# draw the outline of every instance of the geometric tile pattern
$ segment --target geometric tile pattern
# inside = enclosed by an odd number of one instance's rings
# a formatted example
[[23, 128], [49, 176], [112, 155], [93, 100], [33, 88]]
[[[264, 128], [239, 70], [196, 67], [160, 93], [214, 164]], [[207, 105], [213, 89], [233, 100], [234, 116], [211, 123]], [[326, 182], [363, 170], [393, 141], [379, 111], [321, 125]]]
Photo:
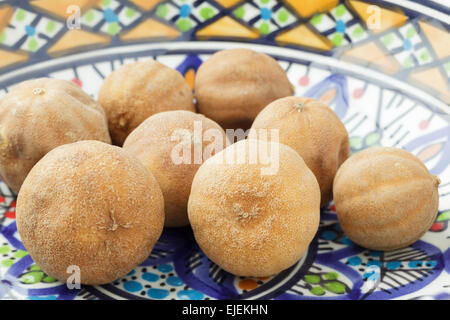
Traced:
[[113, 36], [119, 33], [123, 28], [128, 26], [138, 19], [142, 15], [135, 9], [125, 5], [121, 5], [119, 1], [115, 0], [109, 1], [102, 1], [100, 6], [92, 8], [82, 15], [81, 20], [82, 25], [92, 28], [97, 28], [102, 32]]
[[[41, 60], [110, 45], [116, 45], [123, 41], [127, 43], [147, 41], [155, 42], [180, 39], [187, 40], [213, 40], [246, 41], [299, 48], [327, 55], [339, 56], [348, 61], [381, 71], [419, 86], [449, 103], [450, 37], [447, 24], [433, 14], [424, 16], [396, 5], [378, 2], [379, 20], [373, 29], [374, 15], [372, 3], [358, 0], [307, 0], [303, 1], [285, 0], [90, 0], [61, 0], [57, 2], [46, 0], [34, 0], [27, 2], [0, 1], [0, 71], [5, 71], [29, 61]], [[80, 7], [78, 22], [81, 30], [70, 30], [66, 24], [68, 16], [74, 17], [73, 12], [66, 10], [70, 4]], [[439, 77], [435, 84], [430, 84], [429, 79], [437, 70]], [[420, 74], [425, 76], [421, 81]]]
[[296, 21], [296, 19], [292, 12], [280, 3], [274, 0], [257, 0], [246, 2], [240, 5], [235, 9], [233, 11], [233, 16], [249, 25], [253, 26], [260, 31], [261, 35], [267, 35], [287, 26]]
[[311, 18], [309, 22], [316, 30], [330, 39], [335, 47], [339, 47], [351, 43], [355, 43], [368, 37], [368, 33], [364, 28], [357, 18], [354, 17], [350, 11], [344, 4], [340, 4], [326, 13], [318, 13]]
[[[435, 71], [425, 72], [429, 68], [435, 68], [440, 74], [439, 83], [433, 86], [428, 83], [428, 76], [423, 82], [423, 88], [449, 103], [448, 93], [450, 62], [450, 35], [447, 24], [440, 17], [418, 15], [422, 12], [378, 1], [379, 17], [377, 28], [372, 27], [374, 16], [372, 3], [358, 0], [307, 0], [303, 1], [285, 0], [99, 0], [34, 0], [27, 2], [0, 1], [0, 71], [6, 71], [21, 64], [110, 45], [118, 45], [120, 41], [133, 42], [150, 41], [154, 42], [180, 39], [187, 40], [212, 40], [247, 41], [300, 48], [327, 55], [342, 56], [348, 61], [382, 71], [419, 86], [420, 78], [409, 73], [416, 73], [416, 68], [424, 69], [424, 75], [432, 75]], [[66, 24], [68, 16], [74, 17], [73, 12], [66, 10], [70, 4], [80, 7], [79, 18], [80, 33], [70, 30]], [[440, 6], [437, 11], [446, 14]]]
[[397, 60], [403, 68], [410, 68], [429, 63], [434, 61], [432, 54], [428, 48], [424, 34], [420, 32], [418, 23], [409, 22], [402, 27], [393, 30], [385, 34], [381, 39], [384, 46]]
[[5, 29], [2, 30], [0, 34], [0, 44], [8, 47], [20, 49], [25, 51], [34, 52], [38, 50], [57, 34], [62, 29], [63, 24], [53, 19], [41, 16], [31, 11], [20, 8], [16, 8]]

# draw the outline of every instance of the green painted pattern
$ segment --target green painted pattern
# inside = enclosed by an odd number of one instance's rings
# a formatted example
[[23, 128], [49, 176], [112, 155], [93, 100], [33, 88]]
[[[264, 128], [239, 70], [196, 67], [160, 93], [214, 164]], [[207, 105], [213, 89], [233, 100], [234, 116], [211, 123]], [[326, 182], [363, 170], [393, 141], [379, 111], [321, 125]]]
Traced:
[[436, 220], [437, 222], [441, 222], [445, 221], [450, 220], [450, 210], [446, 211], [445, 211], [439, 214], [438, 218]]
[[5, 267], [9, 267], [13, 265], [14, 264], [14, 260], [10, 259], [5, 259], [1, 261], [0, 264]]
[[24, 10], [20, 8], [18, 8], [16, 13], [15, 18], [18, 22], [22, 21], [26, 18], [27, 14], [28, 13]]
[[57, 281], [56, 279], [50, 276], [45, 276], [41, 281], [41, 282], [46, 283], [52, 283]]
[[414, 64], [412, 58], [408, 56], [408, 57], [404, 59], [402, 63], [403, 67], [408, 68], [413, 66]]
[[11, 250], [9, 245], [3, 245], [5, 246], [1, 246], [0, 249], [0, 254], [6, 254]]
[[336, 295], [345, 294], [349, 290], [346, 284], [339, 280], [339, 274], [336, 272], [328, 272], [324, 273], [309, 273], [304, 276], [304, 280], [311, 294], [316, 296], [320, 296], [324, 295], [328, 292]]
[[310, 291], [313, 295], [320, 296], [325, 294], [325, 290], [321, 287], [312, 287], [310, 290]]
[[329, 280], [336, 280], [338, 278], [338, 274], [335, 272], [331, 272], [326, 274], [323, 276], [324, 279]]
[[136, 10], [132, 8], [128, 7], [125, 10], [125, 15], [127, 18], [131, 18], [135, 16], [136, 12]]
[[261, 33], [265, 35], [270, 33], [270, 25], [268, 23], [264, 22], [260, 24], [259, 29]]
[[416, 33], [416, 29], [412, 26], [409, 26], [408, 29], [407, 29], [405, 34], [408, 39], [409, 39], [415, 36], [417, 32]]
[[341, 4], [336, 7], [335, 6], [334, 12], [337, 17], [342, 17], [347, 11], [347, 7], [346, 9], [345, 5]]
[[355, 136], [350, 138], [350, 145], [352, 149], [360, 150], [363, 146], [363, 141], [361, 137], [360, 137]]
[[352, 33], [352, 36], [356, 38], [361, 38], [364, 34], [364, 29], [360, 26], [359, 26], [355, 28]]
[[422, 62], [426, 62], [430, 60], [430, 55], [429, 51], [425, 49], [420, 55], [420, 59]]
[[48, 23], [46, 25], [46, 32], [51, 33], [54, 31], [55, 31], [56, 27], [56, 23], [53, 21], [48, 21]]
[[310, 19], [310, 23], [315, 26], [320, 24], [322, 20], [323, 16], [323, 14], [317, 14], [315, 15]]
[[37, 38], [30, 38], [27, 43], [27, 47], [30, 51], [34, 51], [33, 52], [37, 50], [39, 45], [37, 40], [35, 39]]
[[[444, 69], [447, 71], [445, 72], [450, 72], [450, 62], [444, 64]], [[1, 36], [0, 38], [1, 40]]]
[[199, 11], [200, 15], [203, 19], [207, 20], [213, 17], [214, 15], [214, 10], [210, 7], [204, 7]]
[[83, 16], [83, 20], [88, 23], [92, 22], [93, 21], [95, 17], [95, 13], [94, 10], [90, 10]]
[[28, 252], [23, 250], [18, 250], [14, 253], [14, 257], [19, 259], [24, 257], [28, 255]]
[[369, 147], [372, 147], [378, 145], [381, 139], [381, 135], [379, 132], [375, 131], [376, 132], [372, 132], [367, 135], [364, 140], [365, 144]]
[[35, 284], [40, 282], [43, 283], [52, 283], [57, 281], [56, 279], [50, 276], [43, 272], [41, 268], [37, 265], [35, 264], [30, 267], [28, 271], [24, 273], [19, 277], [19, 281], [24, 284]]
[[180, 31], [185, 32], [191, 29], [192, 27], [192, 23], [189, 19], [185, 18], [181, 18], [176, 21], [176, 24]]
[[344, 36], [344, 35], [340, 33], [336, 33], [332, 36], [331, 40], [334, 45], [338, 47], [342, 45], [343, 44]]
[[245, 15], [245, 9], [242, 5], [241, 7], [239, 7], [233, 11], [234, 16], [239, 19], [243, 19]]
[[277, 14], [277, 18], [279, 22], [284, 23], [288, 21], [290, 16], [289, 12], [285, 9], [283, 8], [279, 10]]
[[163, 18], [168, 14], [169, 10], [167, 5], [166, 4], [162, 4], [157, 7], [156, 14], [157, 16]]
[[121, 29], [118, 23], [116, 22], [111, 22], [113, 23], [109, 23], [106, 30], [108, 34], [115, 36], [118, 32], [119, 34], [120, 29]]
[[41, 271], [32, 271], [22, 275], [19, 279], [19, 281], [25, 284], [34, 284], [40, 282], [41, 282], [42, 279], [44, 275], [45, 274]]
[[388, 34], [381, 38], [381, 40], [385, 46], [388, 46], [392, 44], [394, 40], [394, 35], [391, 33]]
[[320, 276], [316, 275], [305, 275], [305, 281], [308, 283], [312, 284], [316, 284], [320, 282]]
[[346, 289], [345, 285], [344, 285], [341, 283], [336, 281], [332, 281], [324, 284], [325, 288], [331, 292], [337, 294], [341, 294], [345, 293]]
[[41, 268], [37, 265], [35, 264], [31, 266], [30, 269], [32, 271], [41, 270]]

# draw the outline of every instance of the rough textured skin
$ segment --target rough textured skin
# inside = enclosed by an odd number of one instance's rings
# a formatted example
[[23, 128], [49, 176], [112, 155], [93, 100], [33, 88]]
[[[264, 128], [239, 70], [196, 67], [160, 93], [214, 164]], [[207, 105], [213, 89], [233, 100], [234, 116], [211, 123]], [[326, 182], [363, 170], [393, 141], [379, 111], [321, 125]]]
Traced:
[[21, 188], [17, 202], [16, 214], [18, 231], [26, 248], [35, 262], [48, 274], [64, 282], [71, 275], [65, 272], [69, 265], [79, 266], [81, 273], [81, 284], [105, 284], [125, 275], [148, 257], [163, 229], [164, 213], [162, 192], [152, 174], [136, 159], [126, 154], [121, 148], [94, 141], [81, 141], [56, 148], [43, 157], [30, 172]]
[[180, 73], [154, 60], [137, 62], [124, 65], [111, 73], [104, 81], [99, 93], [99, 102], [105, 110], [108, 120], [109, 128], [112, 140], [114, 144], [121, 146], [130, 132], [132, 131], [147, 118], [155, 113], [172, 110], [182, 110], [195, 111], [193, 100], [193, 95], [191, 89]]
[[408, 246], [417, 240], [430, 228], [436, 217], [439, 203], [438, 186], [440, 182], [439, 178], [430, 174], [427, 169], [420, 160], [405, 150], [387, 147], [377, 147], [364, 150], [352, 156], [339, 168], [334, 181], [334, 198], [339, 220], [345, 233], [352, 241], [366, 248], [377, 250], [392, 250]]
[[111, 142], [108, 130], [106, 117], [100, 105], [73, 83], [68, 81], [48, 78], [41, 78], [22, 82], [13, 88], [0, 102], [0, 177], [14, 192], [18, 192], [25, 178], [35, 163], [51, 150], [60, 145], [82, 140], [98, 140], [109, 143]]
[[[169, 111], [154, 115], [146, 120], [127, 137], [123, 147], [126, 152], [136, 157], [152, 172], [159, 184], [164, 195], [165, 207], [165, 227], [176, 227], [188, 225], [187, 204], [193, 178], [201, 163], [195, 163], [194, 154], [195, 150], [193, 137], [194, 121], [202, 122], [202, 134], [210, 129], [214, 129], [221, 137], [220, 150], [224, 147], [226, 140], [225, 132], [218, 124], [202, 115], [187, 111]], [[191, 152], [190, 163], [174, 163], [171, 158], [172, 150], [181, 142]], [[185, 142], [176, 139], [170, 140], [176, 129], [189, 129], [190, 135]], [[198, 150], [203, 150], [205, 158], [215, 153], [205, 150], [212, 142], [204, 140], [203, 147], [199, 144]], [[202, 136], [199, 137], [201, 143]]]
[[294, 88], [289, 81], [284, 70], [274, 59], [262, 53], [258, 53], [247, 49], [229, 49], [217, 52], [213, 55], [200, 66], [195, 79], [195, 95], [199, 112], [217, 122], [225, 129], [234, 129], [239, 128], [248, 129], [259, 112], [269, 103], [279, 98], [294, 94]]
[[296, 97], [287, 97], [276, 100], [263, 109], [257, 117], [252, 125], [252, 129], [259, 129], [263, 128], [279, 130], [279, 142], [291, 147], [298, 152], [305, 162], [315, 175], [320, 186], [321, 192], [321, 207], [326, 205], [332, 200], [332, 189], [334, 176], [339, 167], [350, 155], [350, 147], [348, 134], [343, 124], [332, 109], [320, 102], [310, 98]]
[[[209, 258], [225, 270], [236, 275], [259, 277], [273, 275], [295, 264], [304, 254], [318, 229], [320, 214], [320, 191], [317, 181], [300, 156], [290, 147], [279, 144], [279, 172], [273, 175], [261, 175], [260, 168], [266, 165], [251, 163], [249, 159], [249, 139], [234, 144], [207, 160], [200, 168], [194, 178], [188, 205], [189, 218], [197, 243]], [[232, 164], [218, 161], [229, 152], [233, 155], [245, 155], [245, 162]]]

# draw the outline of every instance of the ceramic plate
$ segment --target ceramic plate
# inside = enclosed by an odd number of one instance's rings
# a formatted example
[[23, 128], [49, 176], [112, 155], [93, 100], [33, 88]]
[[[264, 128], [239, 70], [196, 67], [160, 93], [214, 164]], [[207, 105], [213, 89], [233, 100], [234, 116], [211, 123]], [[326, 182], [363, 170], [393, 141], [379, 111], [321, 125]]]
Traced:
[[[441, 1], [349, 1], [327, 0], [307, 1], [241, 0], [166, 0], [94, 1], [82, 0], [60, 1], [0, 1], [0, 97], [16, 83], [30, 78], [46, 76], [72, 80], [95, 98], [105, 76], [124, 63], [153, 58], [179, 71], [192, 87], [198, 65], [217, 50], [234, 47], [243, 47], [267, 53], [277, 59], [296, 88], [296, 95], [313, 97], [327, 103], [343, 121], [349, 133], [352, 153], [377, 145], [400, 147], [418, 156], [441, 181], [439, 213], [433, 226], [419, 241], [404, 249], [388, 252], [366, 250], [352, 243], [340, 228], [333, 204], [322, 210], [319, 231], [303, 258], [291, 268], [269, 278], [242, 278], [226, 273], [208, 259], [196, 244], [189, 228], [166, 229], [149, 258], [125, 277], [107, 285], [70, 290], [62, 283], [45, 274], [33, 261], [21, 243], [15, 223], [15, 197], [4, 183], [0, 183], [0, 298], [7, 299], [450, 299], [450, 293], [450, 168], [449, 82], [450, 58], [449, 8]], [[67, 12], [67, 3], [80, 7], [80, 29], [76, 29], [76, 10]], [[377, 13], [379, 18], [377, 28], [371, 26]]]

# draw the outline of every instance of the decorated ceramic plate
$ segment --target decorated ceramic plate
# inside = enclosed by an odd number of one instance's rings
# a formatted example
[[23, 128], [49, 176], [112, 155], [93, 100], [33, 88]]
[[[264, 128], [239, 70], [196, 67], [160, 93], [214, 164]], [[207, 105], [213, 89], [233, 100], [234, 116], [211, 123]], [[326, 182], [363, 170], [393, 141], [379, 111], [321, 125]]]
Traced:
[[285, 70], [298, 95], [313, 97], [327, 103], [343, 121], [349, 133], [352, 153], [377, 145], [400, 147], [413, 153], [423, 161], [432, 173], [441, 178], [439, 213], [430, 230], [417, 242], [406, 248], [389, 252], [370, 251], [356, 245], [341, 231], [333, 204], [322, 210], [319, 231], [303, 258], [291, 268], [269, 278], [248, 278], [236, 277], [222, 270], [208, 259], [196, 244], [189, 228], [166, 229], [149, 258], [125, 277], [106, 285], [70, 289], [46, 274], [33, 261], [20, 241], [15, 222], [15, 196], [4, 183], [0, 183], [0, 298], [5, 299], [450, 299], [450, 126], [449, 122], [450, 34], [450, 9], [447, 1], [422, 1], [254, 0], [250, 1], [234, 0], [59, 0], [11, 1], [0, 0], [0, 97], [14, 84], [30, 78], [45, 76], [72, 80], [95, 98], [104, 78], [114, 69], [125, 63], [152, 58], [178, 70], [192, 87], [198, 65], [217, 50], [234, 47], [250, 48], [274, 56]]

